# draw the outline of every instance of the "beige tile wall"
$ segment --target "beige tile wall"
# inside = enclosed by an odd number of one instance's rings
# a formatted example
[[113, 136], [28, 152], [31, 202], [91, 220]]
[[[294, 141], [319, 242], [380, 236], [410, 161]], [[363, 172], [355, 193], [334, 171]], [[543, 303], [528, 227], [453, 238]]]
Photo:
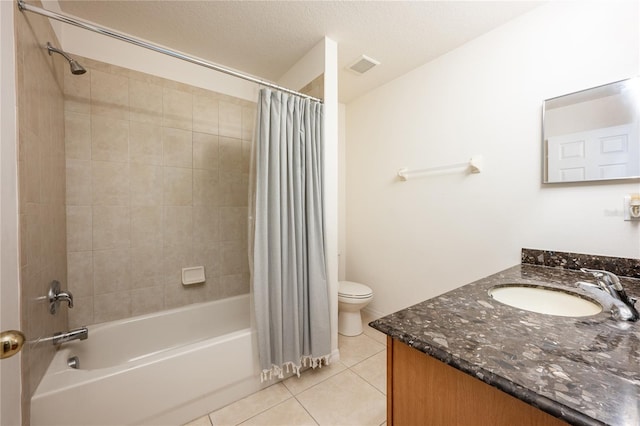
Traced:
[[[209, 91], [83, 58], [76, 58], [89, 71], [83, 76], [65, 75], [66, 200], [69, 287], [75, 296], [76, 306], [68, 315], [72, 327], [119, 319], [202, 301], [222, 298], [249, 292], [246, 233], [250, 142], [253, 135], [255, 104]], [[187, 287], [181, 284], [181, 267], [205, 266], [206, 283]]]
[[55, 352], [54, 346], [49, 342], [38, 342], [42, 338], [67, 329], [67, 310], [63, 307], [55, 317], [49, 313], [48, 303], [45, 299], [51, 280], [59, 280], [65, 288], [67, 281], [66, 258], [65, 200], [65, 154], [62, 79], [63, 72], [68, 71], [62, 58], [49, 56], [44, 46], [48, 40], [55, 45], [59, 45], [47, 19], [40, 16], [21, 14], [15, 6], [16, 44], [18, 139], [18, 161], [20, 252], [21, 326], [28, 340], [22, 351], [22, 408], [23, 424], [30, 424], [30, 399], [46, 370]]

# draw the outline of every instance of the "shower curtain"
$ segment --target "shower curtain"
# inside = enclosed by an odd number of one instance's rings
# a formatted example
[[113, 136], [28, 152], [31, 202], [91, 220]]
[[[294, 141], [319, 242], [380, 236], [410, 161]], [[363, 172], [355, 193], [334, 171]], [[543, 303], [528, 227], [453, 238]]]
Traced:
[[257, 330], [262, 381], [275, 377], [282, 378], [286, 369], [298, 374], [302, 366], [316, 367], [328, 363], [331, 350], [329, 301], [324, 246], [323, 153], [323, 104], [270, 89], [261, 89], [259, 97], [254, 145], [253, 143], [250, 212], [253, 219], [250, 234], [250, 260], [255, 319]]

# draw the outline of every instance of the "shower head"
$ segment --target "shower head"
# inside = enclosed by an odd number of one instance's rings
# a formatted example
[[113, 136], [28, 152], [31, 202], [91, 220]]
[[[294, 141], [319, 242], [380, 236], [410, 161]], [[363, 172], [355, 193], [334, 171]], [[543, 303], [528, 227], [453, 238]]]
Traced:
[[48, 42], [46, 46], [49, 54], [50, 55], [55, 52], [63, 56], [69, 63], [72, 74], [76, 75], [80, 75], [86, 73], [86, 69], [83, 67], [76, 61], [70, 57], [63, 51], [54, 47]]
[[80, 75], [86, 73], [86, 69], [79, 64], [78, 62], [73, 59], [72, 58], [69, 62], [72, 74], [76, 75]]

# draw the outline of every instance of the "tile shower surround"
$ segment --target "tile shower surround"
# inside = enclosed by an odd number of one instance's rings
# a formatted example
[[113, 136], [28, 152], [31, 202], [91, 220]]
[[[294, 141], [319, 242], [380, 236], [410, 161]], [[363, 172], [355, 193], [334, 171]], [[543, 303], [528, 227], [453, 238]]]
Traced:
[[[66, 196], [68, 268], [68, 287], [74, 293], [75, 307], [68, 313], [71, 327], [103, 322], [249, 292], [246, 219], [247, 215], [249, 157], [256, 108], [254, 103], [85, 58], [76, 57], [88, 72], [78, 77], [68, 73], [64, 75], [65, 104]], [[206, 283], [187, 287], [181, 285], [181, 268], [204, 264], [206, 275]]]
[[28, 340], [21, 351], [22, 367], [22, 417], [24, 424], [29, 424], [30, 399], [55, 353], [55, 349], [50, 342], [38, 342], [39, 338], [50, 336], [57, 331], [67, 329], [67, 315], [64, 310], [54, 317], [49, 314], [47, 302], [41, 298], [47, 294], [48, 286], [53, 278], [66, 283], [65, 179], [63, 93], [62, 89], [64, 68], [63, 62], [50, 57], [42, 46], [48, 40], [57, 46], [58, 42], [47, 19], [36, 15], [26, 16], [15, 8], [17, 97], [18, 173], [20, 272], [21, 328]]

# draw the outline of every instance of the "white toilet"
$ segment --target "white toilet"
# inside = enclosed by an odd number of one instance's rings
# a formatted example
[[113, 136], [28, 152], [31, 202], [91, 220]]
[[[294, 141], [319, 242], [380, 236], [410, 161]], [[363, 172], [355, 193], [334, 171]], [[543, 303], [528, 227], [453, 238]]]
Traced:
[[338, 332], [343, 335], [348, 336], [357, 336], [363, 332], [361, 315], [360, 311], [373, 299], [373, 291], [367, 286], [363, 284], [347, 281], [340, 281], [338, 295]]

